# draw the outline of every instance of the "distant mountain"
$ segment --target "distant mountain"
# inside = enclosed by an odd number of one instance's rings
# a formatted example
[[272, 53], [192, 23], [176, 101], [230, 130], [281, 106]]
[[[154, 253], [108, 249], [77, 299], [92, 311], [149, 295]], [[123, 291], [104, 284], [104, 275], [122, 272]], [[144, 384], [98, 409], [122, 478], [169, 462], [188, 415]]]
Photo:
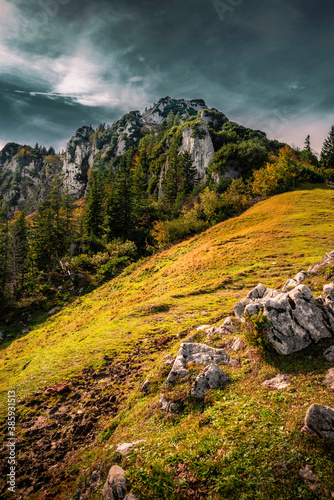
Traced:
[[[90, 170], [102, 163], [107, 169], [112, 165], [116, 170], [118, 159], [131, 147], [136, 147], [142, 138], [148, 134], [156, 136], [162, 131], [169, 132], [161, 140], [161, 150], [166, 153], [173, 141], [177, 139], [180, 152], [187, 150], [191, 153], [199, 180], [206, 178], [210, 164], [212, 176], [218, 183], [223, 176], [226, 180], [241, 176], [246, 166], [232, 158], [239, 153], [238, 146], [234, 152], [228, 151], [227, 157], [221, 154], [215, 162], [215, 154], [225, 146], [251, 140], [260, 142], [263, 152], [278, 148], [278, 143], [268, 140], [263, 132], [250, 130], [231, 123], [223, 113], [213, 108], [209, 108], [202, 99], [185, 100], [165, 97], [144, 112], [134, 111], [128, 113], [110, 126], [103, 124], [94, 129], [90, 126], [81, 127], [69, 141], [65, 151], [57, 155], [52, 148], [48, 149], [37, 145], [34, 147], [12, 143], [7, 144], [0, 153], [0, 198], [5, 198], [13, 210], [23, 209], [28, 213], [34, 210], [47, 194], [52, 179], [57, 175], [68, 192], [76, 198], [83, 197], [87, 188]], [[167, 159], [158, 176], [161, 196], [161, 184], [168, 166]], [[246, 161], [255, 163], [254, 150]]]

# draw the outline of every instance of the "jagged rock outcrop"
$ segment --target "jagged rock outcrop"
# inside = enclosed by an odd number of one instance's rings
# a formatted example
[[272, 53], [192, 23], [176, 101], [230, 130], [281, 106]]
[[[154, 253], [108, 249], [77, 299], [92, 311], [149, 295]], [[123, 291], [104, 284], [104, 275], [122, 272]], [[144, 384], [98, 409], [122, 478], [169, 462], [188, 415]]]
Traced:
[[[171, 112], [178, 114], [181, 122], [201, 111], [201, 121], [194, 129], [189, 126], [184, 129], [179, 152], [188, 150], [192, 155], [199, 179], [203, 179], [210, 161], [214, 154], [214, 148], [208, 127], [215, 129], [221, 128], [228, 119], [224, 114], [214, 109], [210, 109], [202, 99], [185, 100], [166, 97], [144, 112], [134, 111], [128, 113], [110, 126], [102, 124], [95, 130], [90, 126], [84, 126], [78, 129], [67, 145], [65, 152], [58, 154], [51, 148], [24, 146], [14, 143], [7, 144], [0, 153], [0, 197], [4, 197], [9, 203], [13, 210], [22, 209], [28, 213], [32, 212], [47, 195], [52, 179], [57, 175], [67, 192], [76, 198], [84, 197], [87, 189], [89, 173], [96, 163], [101, 161], [108, 165], [127, 151], [129, 147], [137, 145], [140, 139], [151, 130], [156, 131]], [[160, 193], [168, 165], [167, 161], [160, 171]]]
[[204, 399], [205, 394], [208, 390], [213, 389], [217, 389], [220, 387], [222, 387], [228, 383], [230, 379], [216, 364], [211, 364], [205, 368], [204, 372], [199, 375], [192, 386], [191, 393], [194, 398], [200, 400]]
[[330, 337], [334, 331], [334, 318], [331, 313], [332, 307], [330, 290], [332, 288], [328, 288], [324, 306], [320, 308], [318, 303], [314, 298], [310, 289], [305, 285], [299, 285], [288, 293], [281, 292], [267, 288], [261, 283], [255, 288], [245, 298], [234, 306], [234, 311], [237, 318], [242, 320], [245, 313], [247, 313], [251, 316], [258, 314], [261, 309], [265, 316], [269, 319], [271, 326], [268, 333], [268, 339], [279, 353], [284, 354], [289, 354], [301, 350], [314, 342], [318, 343], [321, 339]]
[[183, 131], [182, 144], [180, 148], [180, 152], [188, 151], [191, 153], [198, 176], [201, 179], [205, 179], [207, 168], [210, 162], [213, 158], [215, 152], [212, 140], [207, 127], [204, 123], [195, 130], [187, 126]]
[[301, 430], [304, 432], [310, 431], [316, 433], [320, 437], [328, 439], [334, 440], [334, 409], [322, 405], [316, 404], [312, 404], [307, 411], [304, 422], [304, 428]]
[[237, 361], [230, 358], [223, 349], [216, 349], [203, 344], [195, 343], [188, 340], [188, 342], [183, 342], [181, 345], [173, 366], [166, 380], [167, 383], [172, 383], [175, 379], [183, 377], [188, 374], [187, 366], [191, 364], [211, 364], [213, 363], [233, 366], [237, 364]]
[[203, 99], [198, 99], [187, 100], [183, 99], [174, 99], [168, 96], [159, 100], [158, 103], [153, 105], [150, 109], [146, 109], [143, 114], [143, 120], [147, 126], [152, 126], [161, 125], [164, 119], [168, 116], [170, 112], [177, 114], [182, 117], [186, 115], [191, 116], [196, 115], [198, 111], [201, 111], [208, 108]]

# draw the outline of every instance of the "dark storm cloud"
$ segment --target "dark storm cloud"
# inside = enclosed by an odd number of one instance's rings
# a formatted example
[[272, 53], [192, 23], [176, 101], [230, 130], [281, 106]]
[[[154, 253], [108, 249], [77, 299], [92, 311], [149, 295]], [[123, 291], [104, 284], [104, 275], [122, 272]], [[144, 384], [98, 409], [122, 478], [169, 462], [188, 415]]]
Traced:
[[129, 109], [141, 109], [165, 95], [188, 98], [201, 97], [210, 105], [222, 110], [232, 119], [267, 132], [269, 136], [281, 138], [301, 145], [307, 133], [312, 133], [318, 149], [334, 118], [332, 53], [333, 49], [332, 23], [334, 8], [332, 3], [325, 1], [277, 0], [267, 1], [223, 0], [219, 1], [193, 0], [163, 2], [126, 0], [122, 2], [81, 0], [13, 0], [0, 0], [2, 16], [0, 42], [1, 113], [0, 140], [33, 141], [33, 136], [40, 142], [55, 143], [66, 140], [83, 123], [111, 122]]

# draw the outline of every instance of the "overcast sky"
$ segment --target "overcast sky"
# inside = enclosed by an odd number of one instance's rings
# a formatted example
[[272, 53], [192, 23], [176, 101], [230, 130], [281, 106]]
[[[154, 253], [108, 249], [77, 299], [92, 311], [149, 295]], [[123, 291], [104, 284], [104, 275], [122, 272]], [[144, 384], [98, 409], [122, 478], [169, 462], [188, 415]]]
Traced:
[[311, 134], [311, 144], [318, 152], [334, 121], [333, 48], [333, 26], [334, 2], [327, 0], [175, 0], [161, 1], [153, 0], [0, 0], [0, 147], [10, 141], [32, 144], [39, 143], [61, 149], [79, 127], [85, 124], [111, 123], [127, 111], [144, 108], [166, 95], [177, 98], [203, 98], [209, 106], [223, 111], [230, 119], [244, 125], [265, 131], [269, 136], [302, 147], [307, 134]]

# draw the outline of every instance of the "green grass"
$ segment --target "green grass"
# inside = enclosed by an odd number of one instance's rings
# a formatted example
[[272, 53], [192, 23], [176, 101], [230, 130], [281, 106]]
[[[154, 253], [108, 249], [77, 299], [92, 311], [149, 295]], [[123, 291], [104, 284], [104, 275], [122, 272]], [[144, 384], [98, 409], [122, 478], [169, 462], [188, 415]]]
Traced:
[[[177, 352], [180, 342], [176, 334], [186, 335], [202, 324], [219, 324], [231, 311], [235, 303], [260, 282], [273, 287], [282, 287], [285, 281], [317, 261], [334, 248], [334, 194], [332, 190], [316, 189], [282, 194], [259, 203], [240, 216], [224, 222], [143, 262], [70, 306], [1, 350], [0, 367], [0, 389], [3, 402], [8, 390], [15, 389], [20, 400], [52, 384], [76, 376], [85, 366], [99, 367], [105, 364], [104, 355], [124, 359], [139, 346], [148, 350], [139, 356], [147, 376], [152, 376], [152, 391], [147, 397], [132, 391], [121, 414], [105, 428], [95, 446], [78, 454], [79, 465], [87, 461], [93, 465], [100, 456], [109, 466], [115, 461], [114, 448], [118, 442], [146, 439], [145, 443], [123, 460], [131, 485], [144, 498], [188, 498], [187, 479], [177, 477], [177, 464], [186, 464], [208, 499], [309, 499], [322, 498], [323, 493], [312, 493], [297, 472], [307, 464], [317, 473], [324, 487], [331, 491], [334, 475], [334, 448], [315, 437], [300, 435], [301, 422], [309, 405], [314, 402], [333, 406], [333, 395], [321, 383], [327, 368], [321, 355], [328, 342], [288, 357], [272, 354], [264, 356], [249, 347], [237, 355], [243, 361], [239, 367], [223, 369], [231, 376], [231, 382], [225, 389], [210, 392], [204, 406], [195, 404], [189, 394], [190, 384], [201, 368], [190, 370], [190, 375], [175, 387], [175, 397], [182, 399], [184, 406], [182, 415], [172, 418], [161, 415], [156, 406], [168, 370], [161, 362], [163, 355]], [[285, 391], [273, 392], [261, 386], [262, 381], [278, 372], [292, 374], [292, 386]], [[159, 351], [151, 352], [153, 339], [174, 336], [174, 340]]]

